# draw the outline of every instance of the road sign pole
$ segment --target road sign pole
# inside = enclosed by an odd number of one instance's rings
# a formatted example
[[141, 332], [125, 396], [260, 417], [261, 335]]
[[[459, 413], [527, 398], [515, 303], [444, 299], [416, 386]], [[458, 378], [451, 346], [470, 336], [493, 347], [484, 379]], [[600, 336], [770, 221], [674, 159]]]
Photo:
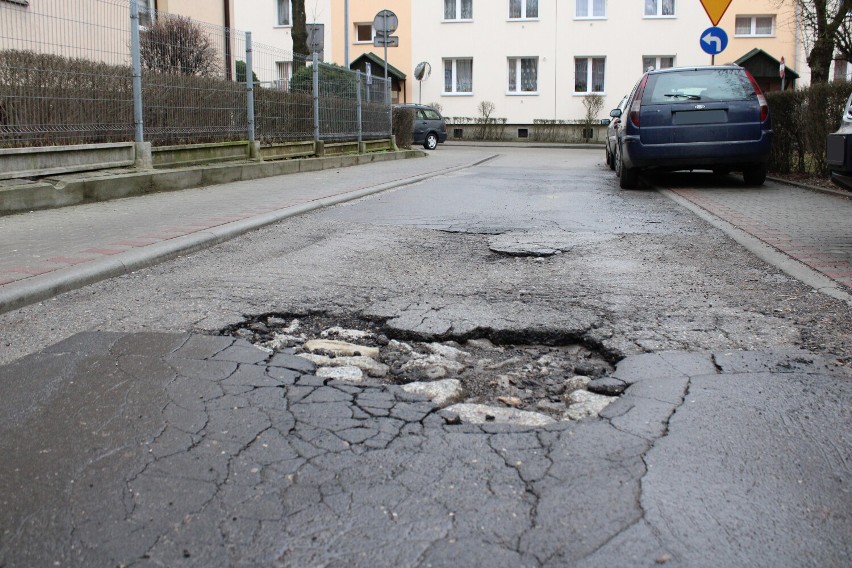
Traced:
[[[384, 41], [384, 68], [385, 90], [385, 101], [386, 103], [390, 101], [390, 89], [388, 83], [388, 41]], [[384, 22], [384, 29], [387, 30], [389, 29], [387, 24], [388, 16], [388, 12], [384, 10], [383, 14]], [[386, 31], [386, 35], [389, 36], [390, 34]]]

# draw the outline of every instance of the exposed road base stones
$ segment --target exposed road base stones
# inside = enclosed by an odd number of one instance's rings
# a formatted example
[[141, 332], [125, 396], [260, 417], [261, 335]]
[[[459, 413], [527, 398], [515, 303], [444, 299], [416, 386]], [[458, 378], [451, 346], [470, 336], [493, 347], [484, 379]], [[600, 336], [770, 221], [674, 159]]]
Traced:
[[[586, 346], [576, 343], [564, 345], [527, 345], [495, 343], [487, 336], [414, 340], [401, 338], [398, 331], [380, 323], [355, 317], [346, 317], [315, 314], [273, 314], [257, 316], [223, 330], [223, 334], [244, 338], [267, 352], [294, 354], [318, 366], [317, 376], [356, 383], [367, 381], [408, 386], [405, 390], [422, 394], [441, 407], [451, 404], [482, 405], [498, 410], [459, 413], [477, 423], [481, 414], [491, 416], [490, 421], [519, 424], [517, 416], [526, 416], [525, 425], [577, 419], [595, 415], [626, 388], [626, 383], [610, 377], [613, 367], [603, 356]], [[489, 335], [495, 339], [513, 335], [512, 330], [498, 330]], [[569, 396], [578, 389], [591, 397]]]

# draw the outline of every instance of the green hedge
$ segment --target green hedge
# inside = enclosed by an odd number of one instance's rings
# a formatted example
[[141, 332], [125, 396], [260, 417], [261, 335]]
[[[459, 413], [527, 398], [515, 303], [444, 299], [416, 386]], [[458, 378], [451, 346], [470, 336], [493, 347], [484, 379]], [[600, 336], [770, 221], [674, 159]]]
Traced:
[[776, 92], [767, 93], [767, 98], [770, 109], [774, 134], [773, 147], [769, 167], [771, 172], [782, 174], [788, 173], [827, 176], [828, 172], [826, 164], [826, 136], [839, 128], [846, 102], [852, 90], [852, 84], [843, 81], [821, 84], [794, 91]]

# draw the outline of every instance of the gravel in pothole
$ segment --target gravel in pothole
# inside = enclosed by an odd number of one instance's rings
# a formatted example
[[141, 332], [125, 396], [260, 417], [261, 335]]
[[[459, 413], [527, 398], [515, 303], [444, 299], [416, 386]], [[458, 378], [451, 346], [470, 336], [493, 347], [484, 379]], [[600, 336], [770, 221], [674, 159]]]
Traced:
[[581, 344], [551, 345], [496, 344], [486, 337], [439, 341], [402, 340], [391, 337], [381, 324], [354, 317], [334, 317], [324, 314], [305, 315], [268, 315], [256, 316], [222, 330], [222, 334], [241, 337], [270, 352], [284, 352], [298, 355], [316, 363], [318, 376], [357, 383], [367, 381], [401, 385], [407, 390], [424, 394], [441, 406], [462, 403], [515, 409], [543, 414], [557, 420], [577, 419], [596, 414], [627, 386], [609, 376], [614, 368], [601, 355]]

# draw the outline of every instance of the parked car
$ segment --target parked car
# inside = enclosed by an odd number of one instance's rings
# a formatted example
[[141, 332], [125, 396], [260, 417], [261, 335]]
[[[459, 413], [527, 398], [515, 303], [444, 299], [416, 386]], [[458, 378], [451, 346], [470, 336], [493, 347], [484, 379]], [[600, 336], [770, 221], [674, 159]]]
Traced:
[[828, 135], [826, 144], [827, 152], [826, 157], [828, 166], [831, 173], [831, 180], [837, 185], [846, 189], [852, 189], [852, 95], [850, 95], [845, 108], [840, 127], [835, 133]]
[[411, 109], [415, 113], [413, 125], [413, 144], [422, 144], [427, 150], [434, 150], [438, 144], [445, 142], [448, 136], [446, 122], [444, 118], [437, 109], [429, 106], [417, 104], [400, 104], [395, 107]]
[[617, 129], [628, 101], [628, 96], [624, 96], [617, 108], [610, 112], [611, 119], [607, 126], [607, 132], [605, 146], [605, 153], [606, 163], [611, 169], [615, 170], [615, 163], [614, 159]]
[[735, 65], [650, 70], [643, 75], [630, 93], [626, 106], [621, 112], [613, 111], [614, 118], [622, 118], [617, 127], [614, 155], [615, 169], [623, 189], [637, 187], [640, 171], [652, 169], [675, 170], [710, 169], [716, 173], [725, 174], [735, 171], [742, 172], [746, 185], [761, 185], [765, 181], [772, 137], [769, 109], [765, 98], [755, 80], [747, 70]]

